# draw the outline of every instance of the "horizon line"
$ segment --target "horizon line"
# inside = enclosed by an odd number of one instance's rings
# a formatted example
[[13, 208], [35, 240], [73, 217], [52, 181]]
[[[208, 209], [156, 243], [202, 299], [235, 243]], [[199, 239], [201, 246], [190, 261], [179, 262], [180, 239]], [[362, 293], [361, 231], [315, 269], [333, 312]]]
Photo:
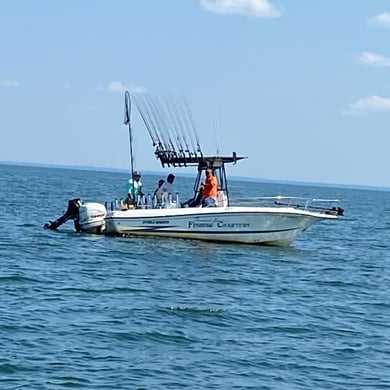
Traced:
[[[390, 191], [390, 187], [360, 184], [345, 184], [322, 182], [316, 182], [302, 181], [287, 179], [268, 179], [259, 177], [247, 176], [230, 176], [233, 180], [252, 181], [259, 181], [267, 183], [300, 185], [307, 186], [336, 187], [356, 189], [379, 190], [386, 191]], [[40, 163], [5, 161], [0, 161], [0, 165], [40, 167], [59, 169], [82, 170], [91, 171], [110, 172], [125, 173], [129, 173], [128, 169], [120, 168], [112, 168], [97, 166], [75, 165]], [[164, 171], [146, 171], [143, 172], [146, 174], [156, 175], [161, 173]], [[191, 176], [191, 174], [184, 173], [176, 175], [180, 176]]]

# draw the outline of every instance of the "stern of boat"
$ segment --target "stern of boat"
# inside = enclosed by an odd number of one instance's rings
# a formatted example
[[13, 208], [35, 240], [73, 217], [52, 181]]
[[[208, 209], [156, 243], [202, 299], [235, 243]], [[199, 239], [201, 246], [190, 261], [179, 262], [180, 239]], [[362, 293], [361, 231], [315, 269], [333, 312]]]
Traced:
[[106, 207], [103, 204], [91, 202], [81, 204], [79, 211], [79, 219], [78, 223], [81, 231], [89, 233], [96, 233], [100, 234], [104, 231], [106, 227], [105, 220], [107, 213]]

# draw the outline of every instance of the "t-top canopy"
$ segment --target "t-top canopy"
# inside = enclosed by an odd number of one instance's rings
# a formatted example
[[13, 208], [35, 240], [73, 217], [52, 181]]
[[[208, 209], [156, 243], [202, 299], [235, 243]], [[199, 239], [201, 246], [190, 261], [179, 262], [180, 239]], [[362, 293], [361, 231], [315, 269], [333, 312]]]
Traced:
[[228, 163], [232, 163], [234, 164], [238, 161], [246, 158], [247, 157], [237, 156], [235, 152], [233, 152], [232, 156], [184, 156], [186, 155], [178, 156], [171, 152], [161, 151], [156, 151], [155, 153], [157, 157], [160, 161], [163, 167], [166, 165], [175, 167], [190, 166], [198, 166], [198, 170], [204, 170], [208, 168], [219, 168], [223, 165]]

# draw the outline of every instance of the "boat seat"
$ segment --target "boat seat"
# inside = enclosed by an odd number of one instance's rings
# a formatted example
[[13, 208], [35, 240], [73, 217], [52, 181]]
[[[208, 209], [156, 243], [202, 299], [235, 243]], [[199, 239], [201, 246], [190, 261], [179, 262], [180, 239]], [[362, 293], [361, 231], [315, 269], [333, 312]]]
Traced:
[[228, 205], [228, 201], [226, 193], [224, 190], [218, 190], [217, 193], [216, 206], [219, 207], [227, 207]]

